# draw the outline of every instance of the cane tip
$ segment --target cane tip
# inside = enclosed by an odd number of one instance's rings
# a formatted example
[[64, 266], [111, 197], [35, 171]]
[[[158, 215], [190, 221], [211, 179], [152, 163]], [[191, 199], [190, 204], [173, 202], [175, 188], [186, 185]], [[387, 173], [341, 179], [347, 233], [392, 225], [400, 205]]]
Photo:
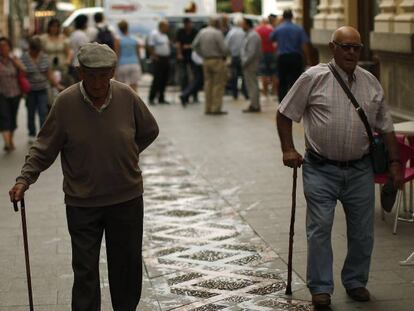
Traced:
[[285, 293], [285, 295], [292, 295], [292, 292], [291, 287], [287, 287]]

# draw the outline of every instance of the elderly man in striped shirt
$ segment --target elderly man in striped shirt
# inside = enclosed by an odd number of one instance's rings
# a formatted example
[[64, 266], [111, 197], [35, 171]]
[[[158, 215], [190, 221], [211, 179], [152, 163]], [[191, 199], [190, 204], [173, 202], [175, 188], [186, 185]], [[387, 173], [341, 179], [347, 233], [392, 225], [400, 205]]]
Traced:
[[[313, 304], [319, 307], [328, 306], [334, 289], [332, 268], [333, 260], [331, 236], [335, 208], [338, 200], [342, 203], [345, 212], [347, 225], [348, 250], [341, 274], [343, 286], [350, 297], [357, 301], [369, 301], [370, 294], [366, 287], [368, 279], [373, 242], [374, 199], [374, 174], [369, 155], [369, 139], [364, 125], [352, 104], [329, 68], [327, 64], [320, 64], [303, 73], [280, 104], [277, 114], [277, 126], [281, 143], [284, 165], [291, 167], [300, 167], [303, 163], [303, 177], [304, 191], [307, 203], [307, 218], [306, 225], [308, 245], [307, 284], [312, 295]], [[333, 57], [331, 63], [348, 86], [367, 116], [371, 128], [384, 135], [390, 157], [389, 172], [396, 188], [402, 185], [402, 172], [392, 120], [384, 99], [383, 89], [375, 77], [357, 65], [362, 47], [360, 35], [353, 27], [345, 26], [335, 31], [329, 44]], [[299, 122], [303, 117], [307, 151], [304, 158], [296, 151], [292, 136], [292, 121]]]

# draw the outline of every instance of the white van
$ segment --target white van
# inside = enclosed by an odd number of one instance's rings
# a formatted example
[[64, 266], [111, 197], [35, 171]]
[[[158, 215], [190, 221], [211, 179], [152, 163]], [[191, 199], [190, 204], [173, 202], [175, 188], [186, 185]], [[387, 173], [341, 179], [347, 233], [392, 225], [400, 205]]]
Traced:
[[63, 22], [62, 27], [65, 28], [69, 28], [70, 30], [74, 30], [74, 21], [76, 17], [82, 14], [88, 16], [88, 27], [94, 27], [94, 15], [99, 12], [102, 12], [104, 15], [105, 21], [114, 32], [119, 34], [117, 24], [122, 20], [126, 20], [129, 25], [129, 33], [134, 36], [138, 38], [144, 39], [153, 29], [156, 29], [158, 24], [162, 17], [158, 15], [152, 14], [143, 14], [139, 16], [134, 16], [126, 14], [120, 14], [116, 15], [108, 14], [103, 7], [89, 7], [87, 8], [82, 8], [75, 11]]
[[80, 15], [86, 15], [88, 18], [88, 27], [92, 27], [94, 24], [94, 15], [99, 12], [103, 13], [104, 9], [101, 7], [89, 7], [87, 8], [83, 8], [75, 10], [62, 24], [63, 29], [64, 28], [69, 28], [74, 29], [74, 20]]

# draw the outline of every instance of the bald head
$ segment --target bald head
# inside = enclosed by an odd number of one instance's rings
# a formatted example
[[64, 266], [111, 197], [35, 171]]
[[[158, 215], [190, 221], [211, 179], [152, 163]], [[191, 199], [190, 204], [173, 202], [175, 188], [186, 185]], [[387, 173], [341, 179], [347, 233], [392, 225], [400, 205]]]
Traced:
[[331, 42], [335, 41], [338, 42], [343, 42], [344, 40], [351, 39], [355, 42], [361, 43], [361, 38], [359, 32], [354, 28], [350, 26], [343, 26], [339, 28], [332, 34], [331, 38]]
[[350, 26], [344, 26], [339, 28], [332, 34], [331, 41], [329, 45], [334, 58], [337, 65], [349, 74], [353, 73], [356, 67], [359, 60], [360, 52], [363, 46], [361, 43], [361, 38], [359, 32], [354, 28]]

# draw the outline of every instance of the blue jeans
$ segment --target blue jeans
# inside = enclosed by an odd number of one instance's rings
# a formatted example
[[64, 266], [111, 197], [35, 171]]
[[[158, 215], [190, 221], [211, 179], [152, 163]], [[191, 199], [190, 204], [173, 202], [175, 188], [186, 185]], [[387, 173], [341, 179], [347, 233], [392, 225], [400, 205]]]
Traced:
[[40, 124], [39, 128], [41, 128], [47, 116], [48, 112], [48, 94], [47, 89], [43, 89], [45, 90], [30, 91], [27, 96], [26, 100], [26, 104], [28, 112], [28, 124], [29, 136], [36, 136], [37, 132], [35, 122], [35, 115], [37, 111], [39, 118], [39, 124]]
[[331, 233], [336, 205], [338, 200], [342, 203], [346, 217], [347, 229], [348, 250], [341, 274], [343, 286], [347, 289], [352, 289], [358, 287], [365, 287], [368, 280], [371, 256], [373, 248], [373, 229], [375, 198], [374, 187], [374, 176], [369, 156], [346, 169], [329, 164], [319, 164], [312, 161], [306, 155], [303, 167], [303, 177], [304, 191], [307, 203], [307, 213], [306, 224], [308, 247], [307, 278], [307, 284], [312, 294], [323, 293], [333, 293], [334, 287], [332, 267], [333, 259], [331, 240]]

